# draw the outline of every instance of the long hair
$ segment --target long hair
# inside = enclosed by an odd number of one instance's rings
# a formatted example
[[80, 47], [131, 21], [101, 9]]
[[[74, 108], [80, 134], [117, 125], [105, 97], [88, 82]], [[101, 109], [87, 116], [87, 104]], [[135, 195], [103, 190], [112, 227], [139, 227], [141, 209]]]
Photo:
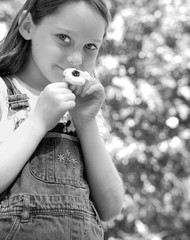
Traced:
[[[106, 29], [108, 26], [110, 21], [110, 14], [108, 9], [104, 1], [105, 0], [27, 0], [23, 6], [14, 19], [5, 38], [0, 46], [0, 75], [1, 77], [13, 75], [20, 71], [24, 67], [26, 63], [31, 50], [31, 40], [26, 40], [20, 35], [19, 28], [22, 22], [30, 11], [34, 24], [39, 24], [43, 19], [43, 18], [56, 12], [60, 6], [67, 2], [78, 2], [83, 1], [92, 6], [97, 11], [98, 11], [105, 21], [106, 25]], [[19, 20], [24, 10], [27, 12], [20, 22]]]

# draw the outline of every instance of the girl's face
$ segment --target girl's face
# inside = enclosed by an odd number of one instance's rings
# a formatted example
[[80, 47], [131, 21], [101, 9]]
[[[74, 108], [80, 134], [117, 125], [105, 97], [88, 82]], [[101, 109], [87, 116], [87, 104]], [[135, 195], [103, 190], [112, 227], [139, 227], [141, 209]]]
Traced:
[[45, 86], [50, 82], [55, 82], [62, 81], [64, 69], [72, 67], [92, 73], [100, 47], [102, 43], [106, 26], [103, 18], [95, 9], [85, 2], [81, 1], [82, 2], [68, 2], [62, 5], [62, 7], [53, 15], [45, 17], [39, 25], [31, 24], [29, 40], [30, 38], [32, 45], [31, 54], [26, 69], [22, 72], [28, 77], [34, 80], [34, 75], [37, 82], [40, 81], [41, 86]]

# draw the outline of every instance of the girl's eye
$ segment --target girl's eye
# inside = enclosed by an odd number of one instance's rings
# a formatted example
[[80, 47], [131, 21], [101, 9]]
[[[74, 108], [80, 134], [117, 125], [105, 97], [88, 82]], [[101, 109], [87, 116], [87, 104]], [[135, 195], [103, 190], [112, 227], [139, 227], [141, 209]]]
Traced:
[[65, 42], [66, 43], [70, 43], [71, 40], [70, 39], [67, 35], [63, 34], [59, 34], [57, 35], [60, 40]]
[[86, 44], [85, 47], [89, 50], [96, 50], [98, 47], [94, 44], [93, 44], [89, 43], [91, 44]]

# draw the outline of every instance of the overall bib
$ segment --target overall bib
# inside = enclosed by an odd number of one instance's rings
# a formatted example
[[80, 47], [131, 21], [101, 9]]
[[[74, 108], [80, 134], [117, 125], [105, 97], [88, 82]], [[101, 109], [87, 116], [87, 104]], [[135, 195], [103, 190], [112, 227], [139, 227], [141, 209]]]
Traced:
[[98, 214], [93, 204], [90, 199], [90, 190], [84, 174], [84, 165], [82, 153], [78, 138], [73, 133], [65, 132], [66, 125], [60, 122], [56, 127], [46, 134], [18, 176], [9, 188], [5, 192], [0, 195], [0, 240], [91, 240], [103, 240], [103, 228]]

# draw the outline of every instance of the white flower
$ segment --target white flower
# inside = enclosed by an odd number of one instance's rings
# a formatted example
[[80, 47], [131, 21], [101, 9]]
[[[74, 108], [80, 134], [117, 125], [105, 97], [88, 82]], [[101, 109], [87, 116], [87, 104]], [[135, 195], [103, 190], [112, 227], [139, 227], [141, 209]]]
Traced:
[[65, 80], [71, 84], [76, 85], [84, 85], [88, 79], [89, 80], [90, 80], [90, 76], [88, 72], [75, 69], [76, 68], [69, 68], [64, 70], [63, 75], [65, 78]]

